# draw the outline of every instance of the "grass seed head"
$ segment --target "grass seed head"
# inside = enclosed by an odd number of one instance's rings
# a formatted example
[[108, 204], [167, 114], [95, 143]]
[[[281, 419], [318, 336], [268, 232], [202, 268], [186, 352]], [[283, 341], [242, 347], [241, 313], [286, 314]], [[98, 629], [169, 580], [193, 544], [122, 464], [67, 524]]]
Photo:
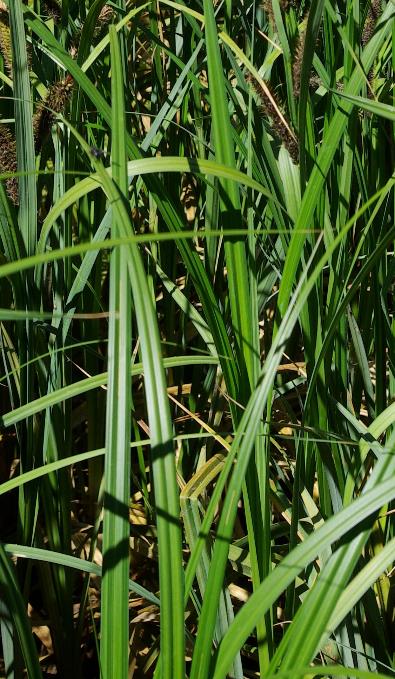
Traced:
[[380, 16], [382, 12], [381, 0], [372, 0], [369, 4], [369, 6], [361, 38], [361, 42], [363, 47], [369, 42], [374, 33], [375, 28], [377, 21]]
[[[262, 5], [263, 8], [268, 17], [270, 23], [274, 28], [276, 25], [275, 18], [272, 4], [272, 0], [263, 0]], [[280, 9], [283, 13], [287, 11], [291, 4], [290, 0], [279, 0]]]
[[[271, 89], [269, 83], [265, 82], [266, 86], [272, 97], [273, 101], [271, 101], [257, 80], [249, 73], [246, 78], [253, 88], [258, 98], [262, 115], [271, 119], [272, 129], [276, 136], [284, 145], [288, 151], [293, 163], [298, 164], [299, 160], [299, 147], [296, 139], [292, 132], [290, 125], [284, 114], [283, 107], [276, 94]], [[286, 126], [279, 116], [278, 110], [281, 110], [283, 116], [287, 124]]]
[[[8, 126], [0, 123], [0, 173], [17, 172], [17, 155], [15, 138]], [[5, 180], [7, 194], [13, 204], [17, 205], [19, 201], [19, 186], [17, 177], [10, 177]]]
[[115, 16], [115, 12], [113, 8], [109, 5], [104, 5], [98, 17], [97, 24], [94, 31], [94, 38], [96, 39], [100, 37], [106, 28], [113, 20]]
[[43, 143], [49, 134], [52, 126], [56, 119], [57, 114], [64, 111], [70, 98], [74, 82], [72, 77], [69, 74], [65, 79], [54, 83], [49, 89], [46, 98], [37, 105], [35, 113], [33, 117], [33, 128], [36, 153], [39, 153]]
[[[95, 42], [100, 39], [103, 35], [108, 25], [112, 22], [116, 15], [115, 11], [110, 5], [106, 4], [103, 7], [97, 19], [96, 25], [93, 31], [93, 39]], [[70, 52], [74, 59], [78, 52], [79, 47], [81, 38], [82, 30], [82, 25], [77, 31], [73, 37], [72, 43]]]
[[0, 51], [1, 51], [6, 69], [10, 77], [12, 78], [12, 57], [11, 34], [10, 30], [8, 12], [6, 7], [3, 2], [0, 2]]
[[59, 23], [61, 19], [62, 12], [62, 8], [56, 0], [42, 0], [41, 4], [42, 12], [46, 17], [53, 19], [54, 23]]
[[304, 52], [305, 48], [306, 32], [308, 17], [308, 12], [305, 16], [298, 36], [294, 53], [293, 66], [292, 64], [293, 76], [293, 90], [295, 97], [300, 97], [300, 86], [302, 65]]

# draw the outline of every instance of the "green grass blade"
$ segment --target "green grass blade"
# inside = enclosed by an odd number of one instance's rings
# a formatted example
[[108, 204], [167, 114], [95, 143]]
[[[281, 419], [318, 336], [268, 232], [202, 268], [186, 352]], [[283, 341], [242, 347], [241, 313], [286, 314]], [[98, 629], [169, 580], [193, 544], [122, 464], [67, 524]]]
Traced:
[[[180, 679], [184, 677], [184, 632], [183, 601], [184, 579], [182, 566], [181, 535], [179, 521], [179, 502], [175, 471], [171, 424], [157, 323], [154, 307], [148, 301], [150, 297], [146, 276], [140, 254], [135, 245], [131, 244], [126, 250], [128, 257], [128, 268], [141, 344], [142, 361], [144, 366], [145, 388], [152, 447], [152, 460], [158, 532], [161, 600], [162, 604], [161, 627], [161, 667], [163, 679], [175, 678]], [[123, 237], [127, 237], [132, 227], [128, 211], [118, 190], [100, 162], [91, 155], [90, 149], [80, 135], [73, 129], [73, 133], [87, 154], [91, 156], [91, 160], [100, 177], [105, 192], [111, 201], [115, 217], [118, 221]]]
[[[229, 296], [233, 329], [237, 350], [241, 383], [239, 387], [239, 399], [241, 389], [245, 388], [248, 394], [246, 376], [251, 382], [253, 371], [251, 352], [251, 321], [248, 314], [249, 302], [249, 290], [245, 246], [243, 241], [239, 239], [225, 240], [225, 254], [228, 274]], [[211, 0], [204, 0], [204, 9], [209, 85], [210, 86], [212, 125], [216, 159], [219, 163], [231, 168], [235, 168], [235, 160], [225, 85], [213, 5]], [[226, 229], [238, 226], [241, 219], [239, 191], [238, 187], [234, 182], [222, 181], [220, 185], [220, 194], [222, 221], [222, 226]]]
[[29, 676], [33, 679], [41, 679], [42, 675], [37, 655], [30, 624], [27, 618], [25, 610], [25, 603], [23, 599], [17, 583], [14, 567], [5, 551], [3, 544], [0, 542], [0, 581], [1, 597], [5, 602], [9, 611], [12, 611], [12, 618], [15, 629]]
[[[109, 348], [108, 370], [109, 376], [107, 396], [105, 479], [103, 527], [103, 575], [101, 609], [100, 663], [103, 676], [118, 676], [124, 679], [128, 678], [129, 656], [129, 611], [128, 590], [129, 568], [129, 507], [131, 468], [130, 453], [131, 419], [131, 377], [129, 367], [131, 352], [131, 300], [127, 251], [124, 247], [112, 252], [110, 263]], [[110, 30], [112, 101], [113, 121], [112, 174], [119, 191], [119, 200], [126, 200], [128, 187], [126, 164], [127, 160], [123, 136], [125, 124], [125, 111], [121, 54], [116, 31], [112, 26]], [[122, 236], [122, 228], [114, 215], [112, 230], [114, 236]]]
[[[81, 559], [73, 556], [35, 547], [28, 547], [10, 543], [4, 545], [4, 551], [9, 554], [14, 556], [61, 565], [65, 567], [102, 577], [102, 567], [85, 559]], [[154, 604], [160, 606], [160, 600], [145, 588], [133, 581], [129, 579], [129, 590], [144, 598]]]
[[12, 39], [15, 106], [15, 128], [17, 145], [18, 169], [22, 174], [19, 178], [19, 220], [24, 243], [27, 254], [33, 254], [36, 240], [36, 225], [37, 205], [35, 171], [35, 158], [32, 119], [33, 111], [31, 93], [23, 12], [23, 6], [21, 0], [10, 3], [10, 23]]
[[[76, 382], [56, 390], [11, 411], [0, 416], [0, 422], [2, 426], [9, 427], [45, 409], [93, 389], [99, 388], [106, 384], [108, 380], [108, 373], [106, 372]], [[206, 364], [217, 365], [219, 360], [215, 357], [203, 355], [205, 356], [174, 356], [163, 359], [164, 369], [192, 365], [202, 365]], [[131, 366], [130, 372], [133, 377], [144, 372], [144, 367], [142, 363], [136, 363]]]

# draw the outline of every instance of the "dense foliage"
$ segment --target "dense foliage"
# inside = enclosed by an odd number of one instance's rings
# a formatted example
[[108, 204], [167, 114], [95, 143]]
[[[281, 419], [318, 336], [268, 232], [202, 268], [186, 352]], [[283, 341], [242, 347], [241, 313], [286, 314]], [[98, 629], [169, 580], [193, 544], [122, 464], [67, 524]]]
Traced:
[[2, 676], [133, 677], [216, 679], [252, 677], [395, 676], [393, 564], [394, 560], [395, 384], [394, 256], [395, 225], [394, 130], [395, 4], [378, 0], [266, 0], [262, 5], [255, 0], [114, 0], [9, 0], [0, 2], [0, 357], [1, 436], [0, 443], [0, 617]]

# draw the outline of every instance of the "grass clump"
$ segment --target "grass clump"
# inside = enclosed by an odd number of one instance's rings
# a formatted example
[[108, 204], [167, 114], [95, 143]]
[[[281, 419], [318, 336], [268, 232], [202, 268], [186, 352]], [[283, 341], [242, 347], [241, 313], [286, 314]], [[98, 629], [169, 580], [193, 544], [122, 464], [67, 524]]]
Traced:
[[304, 4], [248, 1], [138, 2], [15, 0], [0, 3], [0, 214], [1, 280], [0, 583], [1, 676], [136, 677], [207, 679], [288, 676], [394, 677], [393, 593], [394, 533], [394, 223], [394, 4], [369, 2]]

